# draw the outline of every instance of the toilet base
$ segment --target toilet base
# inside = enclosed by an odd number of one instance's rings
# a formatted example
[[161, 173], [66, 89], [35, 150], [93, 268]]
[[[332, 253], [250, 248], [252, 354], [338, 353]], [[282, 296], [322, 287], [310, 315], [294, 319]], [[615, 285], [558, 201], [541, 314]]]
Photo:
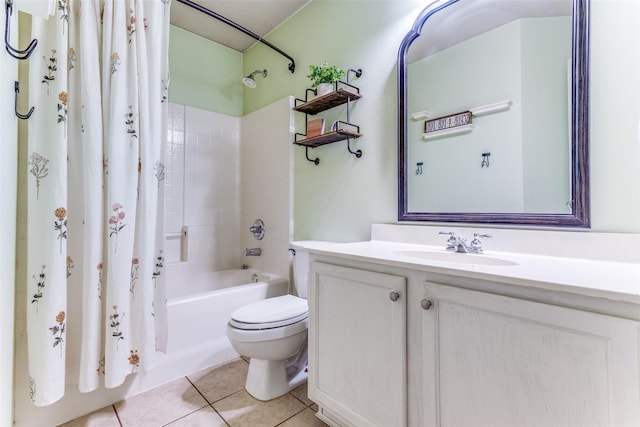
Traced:
[[257, 399], [263, 401], [268, 401], [283, 395], [302, 384], [307, 380], [307, 374], [306, 369], [301, 369], [296, 375], [289, 379], [287, 377], [284, 361], [274, 361], [251, 359], [245, 387], [248, 393]]
[[272, 400], [285, 394], [306, 382], [307, 378], [307, 354], [305, 345], [304, 350], [291, 358], [283, 361], [275, 361], [252, 358], [250, 362], [245, 387], [248, 393], [257, 399], [263, 401]]

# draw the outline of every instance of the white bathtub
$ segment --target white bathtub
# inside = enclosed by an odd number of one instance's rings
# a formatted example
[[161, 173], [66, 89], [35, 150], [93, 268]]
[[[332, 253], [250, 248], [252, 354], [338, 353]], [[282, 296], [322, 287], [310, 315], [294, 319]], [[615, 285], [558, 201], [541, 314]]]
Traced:
[[[231, 346], [226, 336], [226, 326], [232, 312], [243, 305], [266, 298], [283, 295], [288, 292], [288, 279], [250, 269], [244, 270], [237, 269], [221, 271], [202, 275], [197, 279], [184, 284], [168, 283], [168, 301], [167, 305], [168, 327], [168, 346], [166, 355], [159, 353], [154, 365], [144, 377], [142, 388], [145, 389], [189, 374], [211, 366], [218, 366], [239, 356]], [[252, 282], [253, 274], [257, 274], [258, 282]]]

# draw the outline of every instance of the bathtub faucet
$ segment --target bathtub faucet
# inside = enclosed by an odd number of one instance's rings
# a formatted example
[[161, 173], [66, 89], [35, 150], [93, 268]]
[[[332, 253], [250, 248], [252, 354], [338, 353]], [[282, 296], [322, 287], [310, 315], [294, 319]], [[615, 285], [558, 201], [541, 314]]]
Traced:
[[244, 255], [247, 256], [260, 256], [261, 254], [261, 248], [246, 248], [244, 252]]

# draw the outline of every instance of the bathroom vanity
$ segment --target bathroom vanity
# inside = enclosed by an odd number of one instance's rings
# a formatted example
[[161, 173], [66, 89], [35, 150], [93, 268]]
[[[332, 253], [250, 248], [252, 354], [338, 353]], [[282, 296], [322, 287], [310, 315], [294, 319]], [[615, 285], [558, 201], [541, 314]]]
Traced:
[[[309, 397], [319, 404], [318, 416], [331, 426], [582, 426], [640, 426], [640, 261], [637, 249], [640, 235], [545, 231], [469, 229], [448, 227], [373, 224], [371, 241], [330, 245], [310, 251]], [[468, 237], [475, 231], [492, 234], [483, 254], [452, 253], [445, 250], [446, 237], [437, 235], [444, 230]]]

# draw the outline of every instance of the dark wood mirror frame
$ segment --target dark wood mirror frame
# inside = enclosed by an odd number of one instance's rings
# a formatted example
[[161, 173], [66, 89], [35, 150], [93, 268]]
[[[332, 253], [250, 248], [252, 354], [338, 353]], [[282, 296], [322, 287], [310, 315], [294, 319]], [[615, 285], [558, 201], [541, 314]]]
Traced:
[[408, 135], [407, 88], [407, 57], [408, 49], [416, 38], [420, 36], [423, 27], [432, 15], [461, 0], [448, 0], [430, 4], [419, 15], [401, 43], [398, 55], [398, 221], [419, 221], [490, 224], [524, 225], [548, 227], [577, 227], [588, 228], [590, 224], [589, 203], [589, 177], [588, 170], [589, 128], [588, 101], [589, 79], [588, 69], [589, 59], [589, 0], [572, 0], [572, 75], [571, 136], [571, 169], [570, 173], [572, 205], [571, 214], [489, 213], [412, 212], [408, 211], [407, 188], [408, 175], [407, 154]]

